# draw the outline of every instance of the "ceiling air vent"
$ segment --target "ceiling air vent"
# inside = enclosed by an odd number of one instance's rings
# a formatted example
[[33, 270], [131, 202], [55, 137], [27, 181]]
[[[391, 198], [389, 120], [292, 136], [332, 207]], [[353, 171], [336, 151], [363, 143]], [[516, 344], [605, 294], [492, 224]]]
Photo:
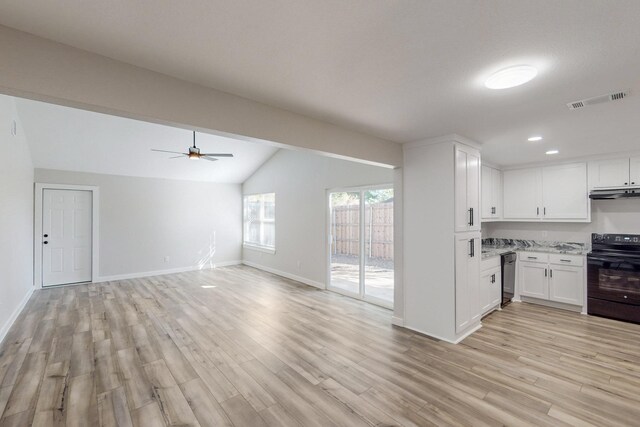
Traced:
[[624, 91], [620, 91], [605, 95], [598, 96], [586, 99], [576, 101], [568, 103], [567, 105], [570, 110], [582, 108], [590, 105], [594, 105], [606, 102], [615, 101], [622, 99], [630, 95], [630, 90], [626, 90]]

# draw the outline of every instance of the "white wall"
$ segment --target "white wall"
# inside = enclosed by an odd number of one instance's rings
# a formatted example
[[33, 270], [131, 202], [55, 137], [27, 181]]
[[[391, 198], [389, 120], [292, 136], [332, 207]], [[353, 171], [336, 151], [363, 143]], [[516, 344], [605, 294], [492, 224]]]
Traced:
[[597, 200], [591, 201], [592, 211], [592, 223], [538, 223], [516, 222], [483, 223], [483, 237], [523, 239], [590, 243], [591, 233], [615, 233], [640, 234], [640, 199], [620, 199], [616, 200]]
[[[0, 95], [0, 267], [0, 342], [4, 337], [7, 331], [33, 289], [33, 168], [28, 146], [16, 112], [14, 99]], [[17, 133], [14, 137], [11, 132], [13, 120], [17, 122]]]
[[[100, 186], [100, 223], [99, 227], [100, 243], [99, 276], [106, 277], [179, 269], [201, 266], [210, 267], [215, 264], [239, 261], [241, 257], [241, 186], [237, 184], [220, 184], [201, 182], [132, 177], [40, 169], [35, 169], [35, 182]], [[169, 256], [169, 262], [164, 262], [164, 256]]]
[[326, 190], [339, 187], [362, 186], [376, 184], [394, 184], [394, 173], [392, 169], [366, 165], [317, 155], [309, 152], [289, 150], [280, 150], [248, 179], [243, 185], [243, 194], [276, 192], [276, 254], [270, 254], [248, 249], [243, 249], [243, 261], [293, 276], [309, 284], [324, 287], [326, 283]]

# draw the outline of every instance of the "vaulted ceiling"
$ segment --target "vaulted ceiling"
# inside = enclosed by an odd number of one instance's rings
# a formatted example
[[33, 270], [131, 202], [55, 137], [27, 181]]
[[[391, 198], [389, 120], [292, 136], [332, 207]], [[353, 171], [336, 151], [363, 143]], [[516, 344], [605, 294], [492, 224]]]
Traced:
[[202, 133], [196, 133], [196, 143], [203, 153], [232, 153], [234, 157], [211, 162], [203, 160], [192, 161], [187, 158], [169, 159], [174, 155], [169, 153], [151, 152], [151, 148], [171, 151], [186, 152], [192, 143], [192, 132], [182, 129], [33, 101], [16, 98], [17, 112], [29, 144], [34, 167], [43, 168], [118, 175], [230, 183], [242, 183], [269, 158], [274, 154], [277, 148], [264, 144], [253, 143]]
[[[640, 2], [636, 0], [548, 0], [526, 1], [500, 0], [462, 0], [440, 1], [416, 0], [306, 0], [256, 1], [191, 0], [85, 1], [77, 0], [7, 0], [0, 3], [0, 24], [159, 72], [315, 117], [356, 130], [402, 143], [456, 132], [483, 143], [485, 159], [504, 165], [547, 160], [543, 151], [553, 148], [561, 149], [556, 159], [635, 149], [640, 131]], [[486, 76], [506, 66], [524, 63], [538, 67], [540, 76], [528, 84], [508, 90], [492, 91], [482, 86]], [[625, 100], [569, 112], [566, 102], [630, 88], [638, 93]], [[544, 134], [544, 141], [533, 145], [525, 140], [534, 134]]]

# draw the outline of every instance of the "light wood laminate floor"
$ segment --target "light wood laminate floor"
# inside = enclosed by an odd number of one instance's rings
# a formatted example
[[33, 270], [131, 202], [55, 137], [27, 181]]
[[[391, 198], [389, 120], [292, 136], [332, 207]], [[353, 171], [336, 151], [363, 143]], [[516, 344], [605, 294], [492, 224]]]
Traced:
[[238, 267], [36, 291], [0, 348], [0, 425], [138, 426], [173, 425], [254, 426], [521, 425], [551, 426], [570, 425], [638, 425], [640, 421], [640, 326], [524, 304], [513, 304], [485, 319], [483, 328], [458, 346], [439, 342], [390, 325], [390, 311], [329, 292], [318, 290], [250, 268]]

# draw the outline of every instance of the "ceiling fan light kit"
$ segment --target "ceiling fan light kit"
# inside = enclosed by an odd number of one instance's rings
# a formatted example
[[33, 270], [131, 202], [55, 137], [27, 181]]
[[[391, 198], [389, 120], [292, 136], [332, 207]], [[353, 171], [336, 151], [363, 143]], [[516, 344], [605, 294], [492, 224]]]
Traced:
[[219, 157], [233, 157], [233, 154], [229, 153], [201, 153], [199, 148], [196, 145], [196, 134], [193, 130], [193, 146], [189, 147], [188, 153], [184, 153], [164, 150], [155, 149], [151, 149], [151, 151], [161, 152], [174, 154], [178, 154], [178, 156], [173, 156], [168, 159], [183, 158], [187, 158], [191, 160], [197, 160], [201, 159], [209, 161], [217, 161]]

